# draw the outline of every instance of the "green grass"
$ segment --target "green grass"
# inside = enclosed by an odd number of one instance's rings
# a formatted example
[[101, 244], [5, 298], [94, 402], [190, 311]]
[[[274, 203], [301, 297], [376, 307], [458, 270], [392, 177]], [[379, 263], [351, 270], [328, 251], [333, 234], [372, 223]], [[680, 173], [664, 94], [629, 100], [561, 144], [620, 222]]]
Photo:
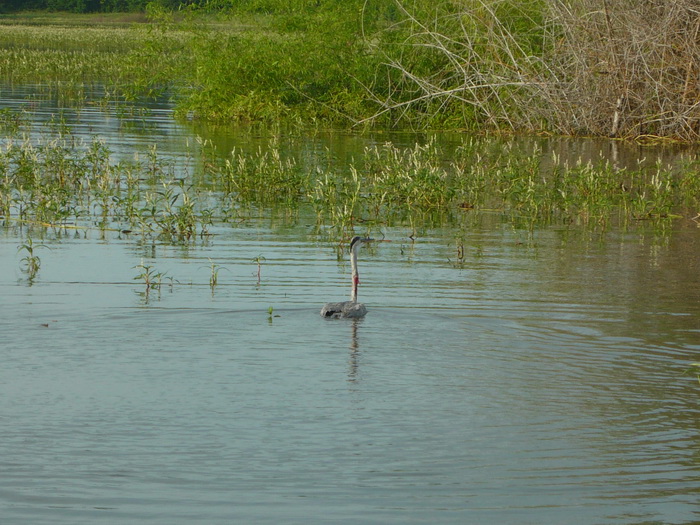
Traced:
[[154, 9], [147, 23], [116, 23], [117, 17], [33, 14], [0, 18], [0, 80], [10, 84], [31, 83], [51, 84], [57, 91], [79, 83], [100, 83], [108, 86], [110, 91], [129, 97], [152, 95], [167, 89], [174, 95], [180, 115], [213, 121], [276, 122], [283, 120], [289, 123], [308, 125], [320, 122], [351, 125], [373, 113], [378, 106], [367, 94], [385, 80], [375, 74], [381, 60], [362, 37], [361, 3], [353, 2], [315, 8], [310, 2], [303, 13], [266, 11], [250, 5], [226, 13], [198, 12], [193, 14], [185, 10], [176, 15]]
[[[240, 122], [283, 123], [301, 128], [318, 126], [420, 129], [458, 129], [518, 132], [551, 132], [634, 138], [649, 137], [689, 141], [698, 141], [691, 72], [696, 69], [697, 42], [688, 36], [687, 21], [693, 15], [691, 7], [666, 8], [644, 7], [666, 21], [658, 33], [649, 30], [652, 17], [638, 17], [623, 6], [612, 3], [604, 10], [584, 4], [572, 9], [555, 0], [510, 0], [382, 2], [378, 0], [317, 1], [313, 0], [216, 0], [169, 11], [156, 1], [147, 5], [147, 14], [108, 14], [90, 15], [34, 13], [0, 16], [0, 82], [43, 84], [58, 92], [73, 93], [86, 83], [103, 84], [112, 95], [130, 100], [145, 96], [171, 95], [180, 117], [223, 123]], [[618, 34], [618, 41], [611, 47], [609, 33]]]
[[143, 13], [90, 13], [84, 14], [78, 13], [35, 11], [25, 11], [16, 13], [7, 13], [0, 15], [0, 25], [44, 26], [48, 26], [81, 27], [81, 28], [102, 26], [111, 27], [128, 27], [138, 24], [148, 23], [148, 16]]

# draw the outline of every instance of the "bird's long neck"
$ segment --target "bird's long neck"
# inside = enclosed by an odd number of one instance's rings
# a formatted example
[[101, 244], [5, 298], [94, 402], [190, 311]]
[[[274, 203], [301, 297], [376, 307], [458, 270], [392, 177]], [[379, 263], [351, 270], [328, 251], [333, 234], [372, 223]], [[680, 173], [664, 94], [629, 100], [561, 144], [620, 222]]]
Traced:
[[358, 246], [355, 246], [351, 251], [350, 259], [351, 261], [352, 284], [351, 293], [351, 302], [357, 302], [357, 294], [359, 282], [359, 274], [357, 268], [357, 250]]

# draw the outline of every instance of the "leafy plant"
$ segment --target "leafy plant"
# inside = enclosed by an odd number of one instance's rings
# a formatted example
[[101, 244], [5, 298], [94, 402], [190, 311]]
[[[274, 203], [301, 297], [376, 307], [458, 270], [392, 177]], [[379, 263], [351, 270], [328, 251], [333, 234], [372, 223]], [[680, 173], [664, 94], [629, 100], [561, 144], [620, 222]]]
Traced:
[[24, 273], [26, 273], [30, 282], [34, 280], [41, 266], [41, 260], [35, 252], [36, 249], [41, 248], [46, 248], [46, 246], [42, 244], [35, 244], [31, 238], [32, 237], [27, 237], [24, 243], [18, 247], [18, 253], [26, 252], [26, 256], [21, 259], [21, 268]]
[[165, 273], [157, 272], [149, 265], [145, 265], [142, 259], [140, 264], [133, 268], [140, 270], [140, 274], [134, 277], [134, 280], [139, 280], [143, 282], [145, 288], [144, 293], [147, 299], [148, 298], [151, 290], [160, 290], [163, 278], [165, 278]]
[[209, 262], [210, 263], [208, 267], [210, 270], [210, 274], [209, 283], [212, 293], [213, 293], [215, 289], [218, 284], [218, 276], [221, 269], [227, 269], [217, 264], [210, 258], [208, 258]]

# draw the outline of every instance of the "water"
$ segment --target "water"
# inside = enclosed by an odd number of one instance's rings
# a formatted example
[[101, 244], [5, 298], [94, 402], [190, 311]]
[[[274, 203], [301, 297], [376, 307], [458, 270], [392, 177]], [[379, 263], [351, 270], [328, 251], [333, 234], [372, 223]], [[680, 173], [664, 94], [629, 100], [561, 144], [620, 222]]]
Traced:
[[[324, 320], [317, 314], [324, 301], [344, 299], [349, 291], [348, 262], [314, 234], [314, 217], [302, 211], [296, 221], [286, 222], [272, 216], [217, 230], [212, 238], [187, 246], [174, 246], [118, 233], [87, 230], [47, 235], [37, 252], [43, 264], [32, 286], [19, 268], [20, 225], [0, 229], [0, 514], [3, 523], [97, 524], [128, 523], [439, 523], [580, 524], [692, 523], [700, 521], [700, 481], [698, 380], [686, 371], [700, 351], [699, 232], [692, 221], [676, 221], [672, 232], [644, 229], [595, 233], [552, 226], [531, 232], [515, 228], [494, 215], [468, 216], [459, 232], [449, 227], [424, 231], [412, 242], [410, 228], [387, 228], [387, 240], [360, 253], [361, 297], [370, 311], [362, 321]], [[195, 141], [190, 126], [171, 121], [165, 107], [155, 133], [99, 123], [117, 118], [104, 110], [87, 108], [93, 112], [90, 131], [123, 148], [119, 154], [132, 155], [154, 144], [174, 157]], [[142, 260], [170, 278], [146, 295], [136, 267]], [[210, 259], [220, 266], [218, 286], [209, 288]], [[454, 239], [464, 238], [464, 256], [459, 260]]]

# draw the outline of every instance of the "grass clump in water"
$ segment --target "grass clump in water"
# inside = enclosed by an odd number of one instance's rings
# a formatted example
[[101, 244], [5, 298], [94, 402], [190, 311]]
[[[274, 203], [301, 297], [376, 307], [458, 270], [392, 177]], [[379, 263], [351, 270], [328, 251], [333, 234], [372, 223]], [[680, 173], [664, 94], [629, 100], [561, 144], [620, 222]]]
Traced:
[[224, 192], [228, 194], [235, 194], [240, 201], [267, 204], [283, 202], [290, 204], [298, 202], [309, 182], [309, 178], [293, 158], [282, 158], [279, 148], [273, 143], [270, 148], [265, 151], [261, 149], [251, 155], [246, 155], [234, 149], [216, 174]]
[[27, 237], [24, 243], [18, 247], [18, 252], [24, 252], [26, 255], [21, 260], [21, 269], [27, 276], [30, 283], [32, 283], [36, 277], [41, 266], [41, 258], [34, 252], [38, 248], [46, 248], [46, 246], [42, 244], [35, 244], [31, 237]]
[[402, 148], [389, 143], [367, 147], [347, 164], [341, 165], [327, 154], [284, 153], [278, 138], [250, 153], [237, 149], [222, 158], [208, 147], [201, 149], [201, 161], [195, 161], [195, 175], [182, 171], [164, 161], [154, 147], [138, 161], [112, 163], [109, 150], [98, 139], [84, 145], [60, 136], [44, 143], [8, 139], [0, 153], [0, 211], [6, 222], [14, 220], [37, 223], [54, 228], [93, 228], [132, 232], [173, 242], [191, 242], [234, 218], [245, 220], [276, 208], [288, 211], [307, 205], [315, 210], [318, 228], [328, 228], [331, 235], [340, 239], [358, 226], [441, 224], [450, 223], [466, 213], [483, 212], [498, 213], [511, 222], [525, 220], [529, 224], [569, 224], [598, 227], [627, 224], [641, 220], [664, 221], [683, 214], [694, 216], [700, 204], [700, 185], [695, 174], [700, 161], [692, 159], [674, 168], [659, 163], [625, 170], [606, 161], [565, 163], [555, 156], [547, 158], [538, 147], [526, 151], [505, 142], [494, 146], [484, 139], [468, 139], [448, 155], [434, 139]]

